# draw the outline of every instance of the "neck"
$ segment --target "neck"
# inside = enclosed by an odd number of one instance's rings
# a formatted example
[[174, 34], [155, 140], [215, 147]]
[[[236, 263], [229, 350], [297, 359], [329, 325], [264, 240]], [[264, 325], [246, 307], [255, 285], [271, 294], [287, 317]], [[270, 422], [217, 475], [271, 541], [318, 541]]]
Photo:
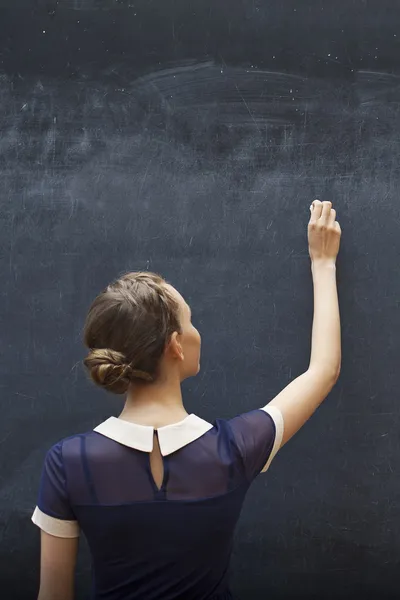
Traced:
[[173, 378], [165, 380], [161, 380], [152, 384], [132, 384], [129, 389], [124, 408], [120, 416], [121, 419], [133, 422], [142, 425], [146, 425], [158, 428], [178, 422], [184, 419], [188, 414], [183, 405], [181, 386], [179, 378]]

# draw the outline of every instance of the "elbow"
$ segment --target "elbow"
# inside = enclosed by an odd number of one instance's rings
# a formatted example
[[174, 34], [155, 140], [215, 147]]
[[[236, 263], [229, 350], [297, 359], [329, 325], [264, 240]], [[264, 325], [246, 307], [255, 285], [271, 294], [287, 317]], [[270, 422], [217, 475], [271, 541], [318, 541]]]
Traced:
[[329, 392], [334, 388], [340, 376], [340, 367], [337, 368], [339, 369], [334, 370], [331, 374], [328, 380], [328, 386]]
[[339, 361], [336, 371], [335, 381], [335, 385], [338, 380], [340, 376], [341, 370], [341, 362]]
[[336, 384], [340, 376], [341, 370], [341, 355], [339, 355], [337, 362], [338, 363], [334, 366], [333, 373], [333, 383], [332, 388]]
[[330, 391], [335, 386], [340, 376], [341, 368], [341, 366], [340, 361], [336, 366], [328, 371], [327, 372], [327, 379]]
[[324, 367], [320, 366], [314, 366], [309, 369], [313, 375], [313, 377], [318, 379], [321, 386], [325, 389], [327, 394], [333, 389], [337, 382], [340, 376], [341, 368], [340, 360], [337, 365], [328, 365]]

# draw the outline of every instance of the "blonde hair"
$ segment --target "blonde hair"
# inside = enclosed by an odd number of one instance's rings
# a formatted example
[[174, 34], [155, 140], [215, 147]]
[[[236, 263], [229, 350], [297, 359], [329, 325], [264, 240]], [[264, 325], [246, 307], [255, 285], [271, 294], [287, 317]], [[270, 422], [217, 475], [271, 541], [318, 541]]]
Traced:
[[107, 287], [94, 301], [89, 310], [84, 329], [84, 342], [90, 350], [84, 362], [94, 382], [108, 391], [118, 394], [125, 394], [131, 382], [139, 380], [152, 382], [157, 379], [160, 360], [172, 333], [181, 331], [179, 319], [179, 307], [169, 290], [164, 279], [157, 274], [146, 272], [133, 272], [125, 275]]

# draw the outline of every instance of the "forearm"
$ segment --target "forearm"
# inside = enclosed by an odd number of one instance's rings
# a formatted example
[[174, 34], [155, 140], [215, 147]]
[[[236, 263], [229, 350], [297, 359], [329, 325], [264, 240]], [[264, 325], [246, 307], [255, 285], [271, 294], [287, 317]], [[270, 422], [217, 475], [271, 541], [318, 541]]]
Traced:
[[328, 379], [336, 380], [340, 372], [341, 356], [341, 342], [340, 319], [336, 277], [336, 269], [334, 261], [321, 261], [312, 262], [312, 270], [314, 289], [314, 314], [312, 332], [311, 357], [309, 369], [320, 374]]

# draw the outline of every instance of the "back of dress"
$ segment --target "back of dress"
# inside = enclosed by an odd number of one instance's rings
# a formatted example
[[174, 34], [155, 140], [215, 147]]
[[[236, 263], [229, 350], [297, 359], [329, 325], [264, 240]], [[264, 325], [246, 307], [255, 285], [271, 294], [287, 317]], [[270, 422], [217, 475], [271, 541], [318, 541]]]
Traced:
[[[113, 418], [108, 419], [93, 431], [66, 439], [53, 446], [47, 455], [43, 472], [38, 504], [33, 517], [34, 522], [50, 534], [74, 538], [82, 530], [88, 541], [93, 559], [94, 577], [93, 598], [97, 600], [213, 600], [230, 598], [227, 576], [234, 532], [249, 485], [262, 470], [266, 470], [280, 445], [283, 428], [281, 414], [275, 409], [263, 409], [244, 414], [229, 421], [218, 420], [213, 426], [192, 414], [182, 422], [156, 430]], [[162, 455], [163, 480], [160, 488], [156, 484], [151, 470], [150, 456], [155, 436]]]

